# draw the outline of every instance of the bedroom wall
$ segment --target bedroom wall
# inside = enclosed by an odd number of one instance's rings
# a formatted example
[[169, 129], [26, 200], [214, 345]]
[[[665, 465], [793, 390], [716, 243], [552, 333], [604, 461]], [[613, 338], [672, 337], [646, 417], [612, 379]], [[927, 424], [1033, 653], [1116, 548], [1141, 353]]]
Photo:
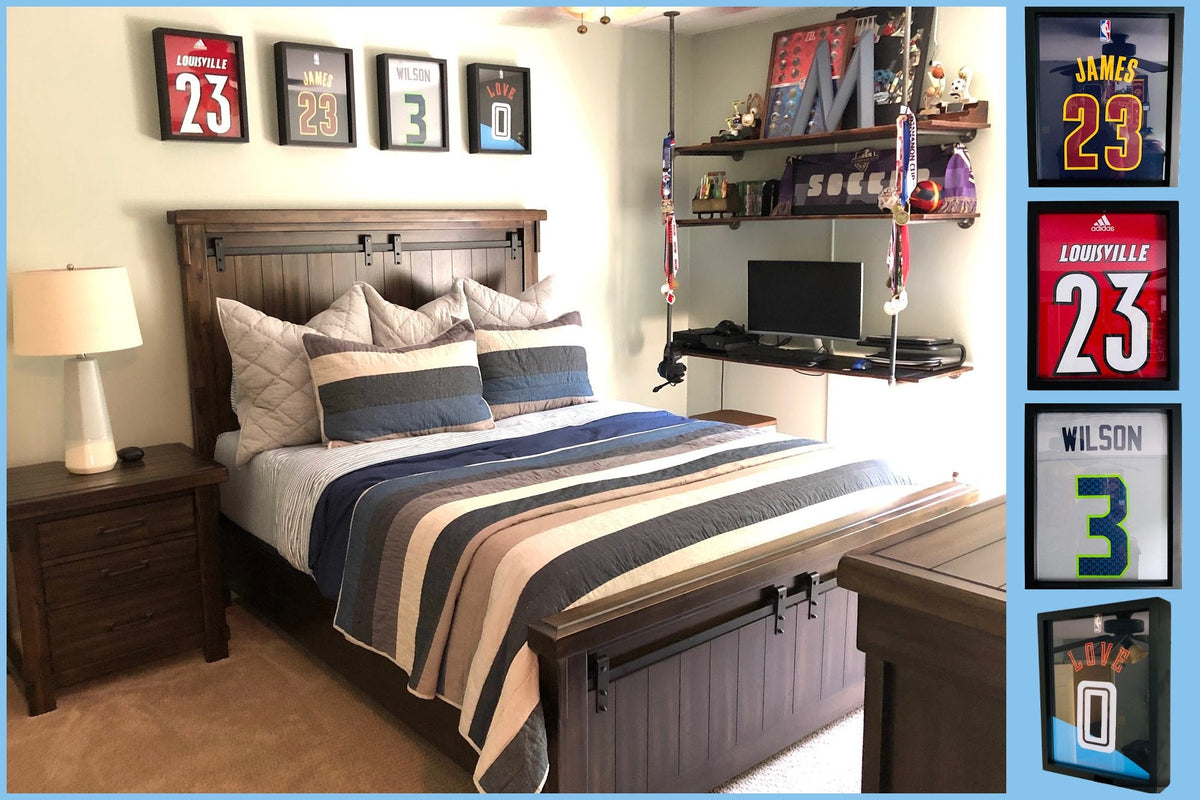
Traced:
[[[981, 218], [967, 231], [951, 223], [913, 225], [909, 308], [900, 317], [900, 334], [951, 336], [965, 343], [976, 370], [960, 378], [889, 387], [885, 381], [853, 377], [810, 377], [779, 369], [727, 365], [722, 382], [720, 362], [690, 358], [687, 380], [689, 414], [725, 407], [774, 415], [785, 432], [865, 447], [897, 457], [939, 478], [958, 470], [967, 479], [1000, 489], [1004, 488], [1005, 256], [1005, 32], [1003, 8], [942, 8], [937, 26], [937, 56], [952, 74], [964, 63], [975, 67], [974, 92], [990, 102], [990, 128], [968, 145], [978, 187]], [[681, 235], [687, 257], [683, 292], [696, 325], [711, 325], [724, 318], [745, 322], [745, 261], [750, 258], [862, 260], [865, 268], [864, 329], [867, 334], [888, 333], [889, 320], [882, 311], [888, 226], [876, 221], [815, 221], [792, 223], [747, 223], [735, 232], [723, 227], [685, 229]], [[754, 91], [765, 94], [765, 69], [774, 32], [832, 19], [841, 8], [800, 10], [793, 16], [698, 36], [691, 42], [692, 110], [681, 144], [705, 141], [723, 127], [732, 102]], [[787, 150], [749, 154], [742, 162], [710, 157], [688, 157], [677, 160], [678, 197], [689, 197], [705, 170], [725, 169], [730, 180], [780, 178]]]
[[[170, 209], [221, 207], [534, 207], [548, 210], [541, 250], [541, 271], [568, 276], [586, 325], [596, 334], [589, 354], [596, 392], [684, 411], [684, 392], [650, 394], [662, 348], [661, 231], [658, 216], [661, 140], [666, 124], [668, 51], [666, 33], [606, 27], [580, 37], [569, 19], [535, 27], [513, 27], [505, 9], [336, 8], [176, 8], [172, 9], [16, 8], [7, 10], [8, 120], [7, 271], [121, 264], [129, 267], [144, 343], [137, 349], [99, 355], [117, 446], [191, 440], [181, 305], [172, 231], [164, 219]], [[241, 34], [246, 46], [249, 143], [227, 144], [159, 141], [150, 31], [161, 26]], [[351, 150], [277, 145], [272, 47], [279, 40], [324, 43], [354, 49], [358, 147]], [[380, 52], [427, 54], [449, 62], [450, 153], [379, 151], [373, 56]], [[467, 153], [463, 94], [467, 62], [513, 63], [531, 69], [533, 153], [518, 157]], [[10, 328], [7, 353], [8, 465], [62, 459], [62, 368], [59, 358], [12, 357]]]

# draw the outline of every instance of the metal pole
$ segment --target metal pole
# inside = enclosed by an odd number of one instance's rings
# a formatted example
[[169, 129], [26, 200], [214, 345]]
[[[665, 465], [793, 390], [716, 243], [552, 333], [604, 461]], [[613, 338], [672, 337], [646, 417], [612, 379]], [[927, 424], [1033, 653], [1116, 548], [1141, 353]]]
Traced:
[[[664, 12], [669, 22], [669, 133], [674, 138], [675, 126], [675, 98], [676, 94], [675, 85], [676, 68], [675, 45], [675, 19], [681, 12], [672, 10]], [[673, 305], [668, 302], [666, 312], [667, 341], [669, 346], [671, 341], [672, 329], [672, 317]], [[674, 146], [670, 149], [669, 166], [672, 179], [671, 199], [674, 203]], [[669, 253], [664, 256], [669, 259]]]

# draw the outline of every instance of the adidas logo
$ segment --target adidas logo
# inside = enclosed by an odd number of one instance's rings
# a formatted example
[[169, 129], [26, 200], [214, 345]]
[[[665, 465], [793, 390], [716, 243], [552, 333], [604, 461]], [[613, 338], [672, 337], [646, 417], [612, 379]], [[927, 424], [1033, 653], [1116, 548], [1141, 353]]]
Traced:
[[1114, 232], [1115, 228], [1109, 220], [1106, 214], [1104, 214], [1094, 222], [1091, 228], [1091, 232]]
[[207, 50], [207, 47], [202, 39], [197, 39], [191, 48], [194, 50]]

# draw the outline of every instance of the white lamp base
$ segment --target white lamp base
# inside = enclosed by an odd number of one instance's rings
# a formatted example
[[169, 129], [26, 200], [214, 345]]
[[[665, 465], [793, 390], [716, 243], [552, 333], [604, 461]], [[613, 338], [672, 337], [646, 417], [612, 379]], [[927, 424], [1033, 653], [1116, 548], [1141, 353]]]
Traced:
[[98, 364], [93, 358], [81, 356], [64, 362], [65, 406], [66, 414], [65, 437], [65, 463], [67, 471], [77, 474], [92, 474], [111, 470], [118, 462]]

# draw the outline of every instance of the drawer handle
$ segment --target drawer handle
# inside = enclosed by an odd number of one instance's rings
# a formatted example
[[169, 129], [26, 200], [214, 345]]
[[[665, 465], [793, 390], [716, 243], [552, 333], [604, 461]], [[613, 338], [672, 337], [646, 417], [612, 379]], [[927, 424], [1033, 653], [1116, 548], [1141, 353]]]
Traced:
[[117, 570], [111, 570], [107, 568], [101, 570], [99, 575], [103, 578], [107, 578], [116, 577], [148, 569], [150, 564], [149, 560], [141, 560], [137, 565]]
[[108, 528], [100, 527], [97, 532], [97, 535], [102, 536], [130, 531], [145, 525], [144, 517], [128, 524]]
[[146, 612], [142, 615], [125, 620], [112, 623], [108, 626], [111, 633], [123, 629], [143, 625], [151, 621], [154, 615], [154, 612]]

